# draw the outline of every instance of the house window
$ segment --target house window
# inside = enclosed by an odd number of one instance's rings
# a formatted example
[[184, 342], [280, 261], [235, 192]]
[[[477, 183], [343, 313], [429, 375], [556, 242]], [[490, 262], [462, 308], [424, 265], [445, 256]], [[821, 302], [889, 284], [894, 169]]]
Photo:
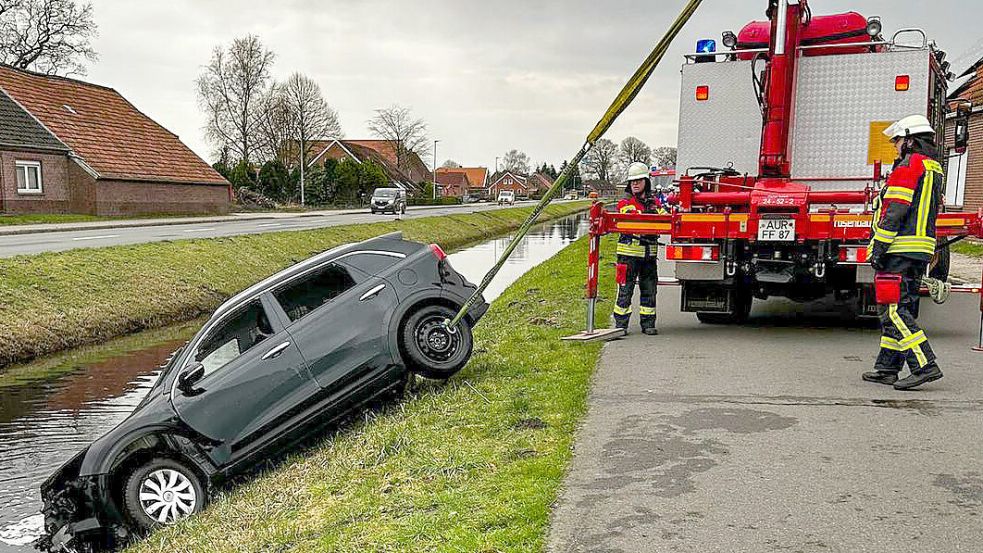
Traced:
[[41, 194], [43, 190], [42, 176], [41, 171], [41, 165], [39, 162], [27, 161], [18, 161], [15, 163], [16, 168], [17, 192], [23, 194]]

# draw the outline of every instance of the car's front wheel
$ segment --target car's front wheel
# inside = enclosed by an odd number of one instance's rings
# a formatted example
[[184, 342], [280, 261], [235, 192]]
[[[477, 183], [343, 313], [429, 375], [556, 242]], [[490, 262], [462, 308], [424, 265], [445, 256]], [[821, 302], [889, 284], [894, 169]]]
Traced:
[[444, 324], [455, 316], [457, 312], [444, 306], [426, 306], [412, 313], [403, 323], [400, 329], [401, 341], [407, 368], [415, 373], [427, 378], [446, 380], [462, 369], [470, 358], [473, 348], [473, 338], [471, 328], [467, 321], [463, 320], [451, 331]]
[[203, 509], [206, 499], [201, 481], [196, 473], [177, 461], [167, 458], [155, 458], [131, 472], [126, 482], [124, 492], [124, 507], [127, 514], [140, 530], [145, 532], [159, 526], [171, 525]]

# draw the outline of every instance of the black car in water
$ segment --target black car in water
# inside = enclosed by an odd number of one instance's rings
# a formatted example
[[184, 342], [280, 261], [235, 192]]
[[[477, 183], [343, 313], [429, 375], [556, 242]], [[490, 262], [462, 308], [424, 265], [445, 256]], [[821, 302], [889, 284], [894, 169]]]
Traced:
[[330, 250], [295, 265], [252, 286], [224, 303], [185, 346], [173, 355], [149, 393], [129, 417], [62, 466], [41, 487], [46, 536], [37, 543], [40, 549], [84, 551], [116, 546], [159, 525], [167, 525], [202, 510], [213, 487], [232, 474], [248, 469], [372, 400], [403, 389], [410, 372], [437, 379], [449, 378], [467, 363], [472, 351], [471, 329], [489, 307], [484, 301], [477, 302], [457, 328], [449, 330], [445, 325], [476, 288], [452, 268], [440, 247], [406, 241], [397, 233]]

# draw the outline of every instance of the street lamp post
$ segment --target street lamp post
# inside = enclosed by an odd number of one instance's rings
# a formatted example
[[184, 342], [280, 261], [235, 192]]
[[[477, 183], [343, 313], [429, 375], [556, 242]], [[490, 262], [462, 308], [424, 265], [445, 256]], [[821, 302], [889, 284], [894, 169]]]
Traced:
[[436, 167], [437, 159], [437, 143], [440, 141], [436, 139], [434, 141], [433, 164], [434, 169], [433, 172], [433, 199], [436, 200], [437, 198], [437, 178], [436, 174], [437, 166]]

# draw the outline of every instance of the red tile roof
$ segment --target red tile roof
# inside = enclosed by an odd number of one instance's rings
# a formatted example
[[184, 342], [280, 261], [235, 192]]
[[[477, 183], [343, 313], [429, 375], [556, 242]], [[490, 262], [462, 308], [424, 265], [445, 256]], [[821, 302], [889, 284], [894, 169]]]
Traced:
[[[353, 146], [367, 148], [372, 150], [385, 159], [393, 166], [397, 166], [395, 142], [387, 140], [343, 140], [342, 142], [347, 146]], [[414, 152], [410, 152], [405, 164], [407, 165], [399, 169], [405, 174], [414, 182], [421, 182], [428, 181], [432, 178], [430, 170], [418, 155]]]
[[465, 174], [470, 184], [470, 188], [483, 188], [487, 185], [488, 172], [487, 168], [481, 167], [461, 167], [459, 168], [438, 168], [437, 171], [438, 175], [445, 173], [452, 173]]
[[227, 181], [180, 141], [178, 137], [142, 113], [113, 89], [67, 78], [41, 75], [0, 65], [0, 88], [36, 118], [53, 134], [66, 145], [102, 178], [117, 180], [152, 181], [174, 183], [228, 185]]

